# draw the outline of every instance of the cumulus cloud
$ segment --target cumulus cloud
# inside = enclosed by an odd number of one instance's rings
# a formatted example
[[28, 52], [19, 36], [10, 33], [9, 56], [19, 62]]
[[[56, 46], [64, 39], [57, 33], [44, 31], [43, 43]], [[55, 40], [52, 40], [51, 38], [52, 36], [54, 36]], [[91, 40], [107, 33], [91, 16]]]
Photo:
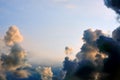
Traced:
[[72, 76], [76, 70], [78, 66], [78, 63], [75, 61], [70, 60], [69, 57], [65, 57], [65, 60], [63, 62], [63, 72], [65, 73], [63, 79], [64, 80], [64, 79], [67, 80], [68, 80], [74, 76]]
[[21, 42], [23, 39], [22, 35], [21, 35], [19, 30], [16, 26], [12, 26], [10, 27], [9, 27], [8, 31], [7, 31], [5, 36], [4, 39], [7, 45], [13, 45], [15, 43]]
[[[101, 31], [103, 30], [96, 30], [88, 29], [84, 31], [83, 38], [84, 43], [81, 48], [81, 49], [77, 54], [75, 59], [74, 60], [70, 60], [69, 57], [65, 57], [65, 60], [63, 62], [63, 71], [66, 71], [66, 74], [63, 80], [95, 80], [99, 78], [100, 77], [103, 65], [103, 61], [106, 57], [104, 56], [106, 55], [102, 53], [104, 52], [99, 52], [99, 48], [98, 48], [96, 40], [98, 40], [100, 36], [102, 36], [106, 34]], [[65, 50], [69, 50], [67, 51], [72, 50], [68, 47], [66, 47]]]
[[36, 70], [40, 73], [41, 77], [42, 80], [52, 80], [53, 74], [51, 70], [51, 67], [41, 67], [39, 66]]
[[119, 80], [120, 78], [119, 73], [120, 75], [120, 42], [119, 37], [120, 29], [119, 27], [112, 31], [112, 37], [107, 36], [100, 30], [96, 30], [94, 31], [90, 29], [84, 31], [83, 37], [84, 43], [82, 47], [80, 53], [79, 51], [75, 60], [70, 60], [69, 57], [65, 57], [65, 59], [63, 63], [63, 71], [66, 71], [66, 74], [64, 79], [62, 80]]
[[24, 66], [25, 62], [26, 53], [25, 52], [20, 45], [16, 44], [13, 45], [15, 46], [12, 46], [10, 54], [6, 55], [7, 54], [2, 54], [1, 57], [2, 63], [3, 61], [2, 66], [7, 70], [15, 70], [20, 67]]
[[84, 43], [82, 47], [81, 46], [81, 51], [79, 52], [78, 53], [76, 56], [79, 60], [84, 59], [96, 60], [94, 59], [97, 57], [95, 57], [97, 53], [99, 53], [96, 45], [96, 41], [99, 37], [100, 36], [105, 34], [100, 30], [96, 30], [94, 31], [91, 29], [87, 29], [89, 30], [85, 30], [83, 36]]
[[120, 67], [119, 69], [120, 65], [120, 58], [119, 60], [120, 54], [120, 46], [119, 42], [116, 41], [112, 38], [107, 37], [103, 36], [101, 36], [97, 41], [98, 46], [100, 51], [103, 52], [105, 52], [108, 56], [109, 57], [105, 59], [103, 65], [104, 63], [103, 72], [108, 75], [104, 77], [106, 78], [103, 80], [116, 80], [120, 79], [120, 77], [118, 76], [120, 72]]
[[[100, 30], [96, 30], [94, 31], [90, 29], [84, 31], [83, 37], [84, 43], [82, 47], [80, 52], [78, 52], [77, 56], [78, 62], [77, 60], [78, 66], [76, 70], [69, 78], [65, 77], [66, 80], [119, 80], [120, 78], [119, 73], [120, 75], [120, 42], [119, 44], [120, 38], [119, 36], [120, 32], [120, 27], [119, 27], [112, 31], [112, 37], [107, 36]], [[120, 7], [119, 5], [120, 1], [118, 0], [105, 0], [105, 4], [109, 7], [113, 9], [119, 16], [120, 14]]]
[[[20, 33], [19, 29], [15, 26], [10, 26], [12, 27], [9, 27], [8, 31], [7, 31], [5, 36], [4, 39], [2, 39], [1, 38], [0, 43], [2, 43], [0, 47], [1, 52], [2, 54], [0, 56], [0, 80], [22, 80], [20, 79], [25, 80], [29, 80], [31, 79], [36, 80], [40, 80], [40, 75], [34, 70], [36, 69], [31, 69], [33, 68], [27, 65], [30, 64], [26, 62], [26, 54], [27, 54], [24, 49], [23, 49], [19, 43], [23, 40], [23, 38], [21, 34]], [[6, 52], [5, 50], [4, 52], [4, 48], [9, 48], [7, 49], [5, 49], [6, 50], [7, 50], [7, 52], [8, 53], [4, 53]]]

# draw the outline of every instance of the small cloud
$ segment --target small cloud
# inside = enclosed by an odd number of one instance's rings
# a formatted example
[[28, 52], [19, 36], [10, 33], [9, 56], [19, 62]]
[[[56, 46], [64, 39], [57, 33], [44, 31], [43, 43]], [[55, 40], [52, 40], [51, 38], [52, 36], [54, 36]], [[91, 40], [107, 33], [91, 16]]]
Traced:
[[65, 48], [65, 54], [67, 55], [72, 54], [73, 50], [74, 49], [67, 46]]
[[67, 4], [65, 7], [69, 9], [73, 9], [77, 8], [77, 5], [73, 4]]

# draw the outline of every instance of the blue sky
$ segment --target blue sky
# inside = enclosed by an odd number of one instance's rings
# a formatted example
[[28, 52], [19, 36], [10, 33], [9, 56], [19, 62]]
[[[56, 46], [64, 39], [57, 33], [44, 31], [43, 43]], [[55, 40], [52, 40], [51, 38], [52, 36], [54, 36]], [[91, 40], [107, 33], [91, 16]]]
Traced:
[[119, 25], [115, 19], [117, 15], [112, 10], [107, 8], [104, 4], [103, 0], [0, 0], [0, 36], [3, 37], [2, 35], [4, 35], [9, 26], [14, 25], [18, 26], [21, 32], [24, 37], [24, 40], [22, 44], [27, 51], [29, 52], [28, 55], [30, 62], [41, 64], [39, 63], [47, 63], [48, 61], [52, 63], [53, 62], [58, 62], [58, 61], [62, 62], [65, 56], [64, 51], [65, 46], [69, 46], [73, 48], [75, 53], [71, 56], [75, 56], [75, 54], [79, 51], [82, 44], [83, 43], [81, 39], [82, 37], [83, 31], [89, 28], [97, 29], [101, 29], [107, 33], [111, 33], [115, 28], [119, 26]]

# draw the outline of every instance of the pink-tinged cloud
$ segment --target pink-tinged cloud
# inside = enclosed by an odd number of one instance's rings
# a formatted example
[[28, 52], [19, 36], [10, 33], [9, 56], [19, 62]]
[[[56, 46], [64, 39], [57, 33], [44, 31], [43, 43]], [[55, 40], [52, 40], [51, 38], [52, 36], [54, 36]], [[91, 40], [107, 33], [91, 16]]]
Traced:
[[14, 43], [17, 43], [22, 41], [23, 39], [22, 35], [21, 35], [19, 30], [16, 26], [13, 26], [9, 27], [8, 31], [7, 31], [5, 36], [4, 39], [6, 44], [10, 46], [10, 45], [14, 45]]

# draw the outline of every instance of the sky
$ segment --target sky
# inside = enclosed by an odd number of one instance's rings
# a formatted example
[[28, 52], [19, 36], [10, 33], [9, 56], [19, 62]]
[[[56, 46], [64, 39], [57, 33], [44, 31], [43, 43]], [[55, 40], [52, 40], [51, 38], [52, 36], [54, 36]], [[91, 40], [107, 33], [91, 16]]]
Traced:
[[9, 0], [0, 0], [0, 37], [3, 38], [3, 37], [10, 26], [15, 25], [19, 28], [21, 33], [24, 37], [24, 41], [21, 43], [28, 53], [28, 57], [30, 62], [33, 63], [41, 64], [46, 63], [53, 63], [62, 62], [63, 61], [65, 56], [66, 56], [64, 52], [66, 46], [72, 47], [73, 48], [73, 52], [72, 57], [75, 57], [76, 53], [80, 50], [81, 45], [83, 44], [82, 37], [84, 30], [91, 28], [95, 30], [95, 29], [99, 29], [109, 34], [111, 34], [112, 30], [113, 30], [120, 25], [119, 24], [116, 20], [115, 18], [117, 17], [114, 11], [113, 11], [105, 6], [103, 0]]

